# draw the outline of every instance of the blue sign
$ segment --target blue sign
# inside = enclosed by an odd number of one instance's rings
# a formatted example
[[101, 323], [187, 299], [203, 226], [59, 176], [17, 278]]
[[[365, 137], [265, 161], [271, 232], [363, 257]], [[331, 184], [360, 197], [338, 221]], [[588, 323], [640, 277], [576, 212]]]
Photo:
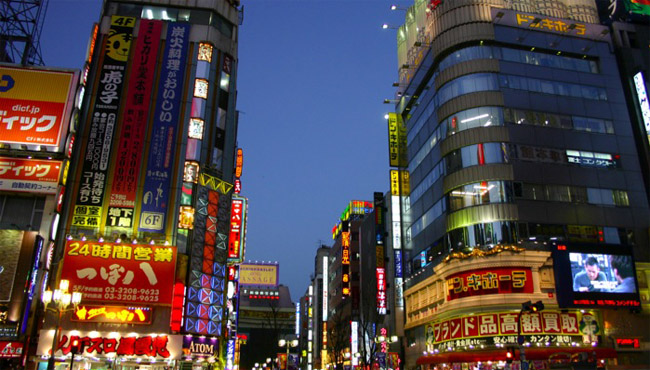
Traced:
[[184, 77], [184, 70], [186, 63], [190, 25], [186, 23], [167, 23], [166, 45], [163, 57], [155, 111], [147, 164], [141, 208], [139, 232], [163, 232], [165, 227], [174, 158], [174, 149], [178, 129]]
[[401, 250], [394, 250], [395, 260], [394, 258], [395, 270], [395, 277], [398, 278], [403, 277], [402, 270], [402, 254]]

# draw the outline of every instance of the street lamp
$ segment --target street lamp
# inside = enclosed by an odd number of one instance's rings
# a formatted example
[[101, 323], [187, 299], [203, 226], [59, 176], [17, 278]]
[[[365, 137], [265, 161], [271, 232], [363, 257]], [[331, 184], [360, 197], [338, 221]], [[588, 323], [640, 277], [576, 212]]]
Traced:
[[522, 303], [522, 307], [518, 315], [517, 320], [518, 333], [517, 336], [517, 342], [519, 346], [520, 354], [520, 363], [525, 363], [525, 351], [524, 346], [525, 339], [521, 332], [521, 317], [524, 312], [530, 313], [534, 313], [542, 311], [545, 307], [542, 301], [537, 301], [535, 304], [530, 301]]
[[290, 348], [293, 347], [297, 347], [299, 343], [300, 342], [296, 339], [290, 341], [284, 339], [280, 339], [278, 343], [279, 347], [286, 347], [286, 370], [289, 370], [289, 358]]
[[[59, 288], [53, 291], [48, 289], [42, 295], [42, 301], [45, 306], [45, 311], [49, 310], [57, 314], [57, 322], [52, 342], [52, 346], [50, 356], [48, 363], [47, 370], [53, 370], [55, 363], [55, 354], [60, 328], [62, 315], [66, 312], [73, 311], [80, 302], [83, 294], [79, 292], [68, 292], [69, 286], [69, 281], [64, 279], [59, 281]], [[70, 309], [67, 308], [72, 304], [74, 306]]]
[[[387, 348], [384, 350], [383, 342], [384, 343], [386, 343], [386, 346], [390, 345], [389, 344], [398, 342], [399, 338], [397, 335], [390, 336], [390, 337], [386, 335], [380, 335], [376, 337], [375, 338], [375, 342], [380, 344], [382, 347], [380, 352], [383, 353], [387, 353]], [[388, 368], [388, 363], [387, 354], [386, 354], [384, 358], [384, 369]]]

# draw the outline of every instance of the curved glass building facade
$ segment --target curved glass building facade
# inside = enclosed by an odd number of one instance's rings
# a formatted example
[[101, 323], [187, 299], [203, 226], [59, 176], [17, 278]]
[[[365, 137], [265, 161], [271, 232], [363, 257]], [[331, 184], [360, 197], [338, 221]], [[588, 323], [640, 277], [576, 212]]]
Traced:
[[[650, 215], [624, 94], [608, 29], [598, 24], [595, 1], [447, 1], [436, 5], [418, 0], [407, 12], [405, 25], [398, 31], [398, 60], [400, 68], [399, 101], [395, 109], [405, 123], [410, 193], [403, 195], [401, 206], [403, 263], [405, 308], [404, 325], [406, 367], [433, 368], [454, 363], [472, 367], [480, 360], [499, 362], [493, 352], [508, 344], [499, 342], [508, 332], [473, 332], [483, 318], [475, 312], [487, 313], [485, 319], [500, 328], [501, 316], [519, 312], [522, 303], [530, 299], [543, 301], [550, 315], [574, 314], [573, 307], [560, 304], [552, 254], [558, 246], [584, 246], [631, 250], [636, 261], [648, 261]], [[615, 321], [606, 306], [589, 311], [603, 327]], [[588, 344], [598, 349], [598, 361], [612, 361], [607, 344], [596, 340]], [[526, 292], [515, 289], [515, 275], [528, 274]], [[543, 362], [553, 353], [541, 352], [533, 357]], [[575, 349], [584, 344], [582, 339], [571, 340]], [[577, 320], [587, 320], [582, 312], [575, 312]], [[495, 276], [497, 289], [485, 276]], [[468, 351], [474, 355], [462, 357], [458, 353]]]

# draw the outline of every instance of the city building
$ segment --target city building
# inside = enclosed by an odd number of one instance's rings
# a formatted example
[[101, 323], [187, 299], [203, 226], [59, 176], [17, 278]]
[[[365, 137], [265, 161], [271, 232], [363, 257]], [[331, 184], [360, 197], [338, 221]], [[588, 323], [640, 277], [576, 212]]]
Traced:
[[73, 142], [78, 123], [79, 95], [84, 88], [79, 71], [43, 66], [40, 48], [40, 36], [47, 6], [40, 3], [13, 1], [2, 3], [3, 16], [0, 23], [0, 242], [0, 369], [25, 365], [27, 349], [34, 345], [37, 332], [36, 317], [42, 282], [49, 267], [48, 253], [52, 248], [61, 211], [61, 198], [65, 192], [66, 176]]
[[104, 1], [100, 18], [92, 31], [86, 66], [81, 74], [86, 94], [78, 94], [79, 109], [65, 195], [61, 207], [59, 231], [52, 233], [46, 268], [50, 278], [44, 279], [42, 299], [47, 313], [29, 366], [47, 362], [50, 369], [58, 362], [76, 362], [72, 369], [108, 366], [115, 369], [134, 368], [144, 361], [152, 368], [214, 367], [230, 369], [235, 367], [237, 264], [243, 259], [246, 199], [234, 195], [234, 183], [241, 174], [241, 151], [236, 149], [237, 129], [236, 92], [238, 29], [241, 17], [238, 1], [212, 0], [183, 4], [167, 1]]
[[327, 300], [328, 313], [325, 325], [327, 330], [324, 331], [325, 350], [327, 357], [326, 361], [322, 361], [321, 368], [338, 369], [342, 366], [359, 366], [359, 322], [361, 293], [360, 266], [360, 227], [364, 220], [371, 215], [374, 207], [373, 202], [353, 200], [349, 203], [332, 229], [332, 236], [334, 241], [329, 253], [326, 279], [323, 283], [327, 288], [328, 293]]
[[[240, 346], [238, 364], [240, 369], [252, 369], [256, 367], [277, 368], [278, 361], [284, 361], [284, 357], [280, 356], [285, 351], [277, 345], [281, 339], [295, 339], [297, 335], [296, 318], [299, 314], [296, 310], [296, 305], [292, 302], [289, 287], [279, 283], [279, 265], [275, 262], [254, 262], [249, 261], [239, 264], [239, 279], [240, 291], [239, 298], [238, 333], [240, 338], [244, 339]], [[292, 348], [291, 353], [297, 357], [297, 349]]]
[[396, 169], [391, 204], [399, 204], [398, 229], [391, 227], [391, 240], [401, 244], [404, 277], [405, 368], [478, 367], [504, 368], [509, 363], [538, 368], [573, 361], [584, 363], [647, 369], [648, 315], [640, 297], [647, 297], [647, 271], [650, 218], [645, 177], [648, 169], [638, 142], [642, 142], [638, 111], [631, 119], [629, 95], [621, 80], [611, 29], [600, 24], [596, 3], [588, 0], [441, 1], [417, 0], [406, 12], [405, 24], [397, 30], [398, 76], [395, 111], [388, 117], [391, 166]]
[[327, 357], [327, 352], [326, 348], [327, 344], [327, 321], [329, 313], [329, 306], [328, 308], [329, 296], [328, 285], [326, 284], [329, 273], [329, 263], [330, 247], [322, 244], [316, 251], [314, 262], [314, 271], [311, 277], [310, 286], [313, 294], [309, 294], [309, 288], [305, 295], [301, 298], [301, 324], [300, 329], [301, 348], [304, 354], [302, 357], [301, 368], [306, 370], [319, 369], [323, 369], [323, 364]]

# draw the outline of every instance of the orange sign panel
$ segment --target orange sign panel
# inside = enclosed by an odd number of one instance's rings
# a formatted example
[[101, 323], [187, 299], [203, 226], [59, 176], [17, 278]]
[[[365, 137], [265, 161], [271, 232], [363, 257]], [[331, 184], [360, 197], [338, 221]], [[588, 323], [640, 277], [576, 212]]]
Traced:
[[0, 141], [4, 143], [32, 145], [59, 146], [67, 128], [67, 119], [73, 103], [77, 76], [72, 72], [64, 71], [42, 70], [16, 67], [0, 66]]

